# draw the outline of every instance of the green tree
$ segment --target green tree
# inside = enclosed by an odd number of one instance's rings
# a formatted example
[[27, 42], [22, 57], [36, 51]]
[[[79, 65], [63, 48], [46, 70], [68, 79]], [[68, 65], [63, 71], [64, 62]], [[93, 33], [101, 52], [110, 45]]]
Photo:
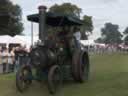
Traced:
[[128, 45], [128, 34], [124, 39], [124, 44], [127, 45]]
[[92, 16], [90, 16], [84, 15], [82, 20], [83, 20], [84, 23], [81, 29], [81, 33], [82, 35], [81, 39], [88, 39], [87, 36], [86, 32], [87, 33], [92, 33], [93, 29], [93, 27]]
[[128, 45], [128, 26], [124, 31], [123, 33], [125, 37], [123, 41], [124, 41], [125, 45]]
[[[80, 8], [76, 5], [69, 3], [64, 3], [60, 5], [56, 4], [52, 6], [49, 10], [50, 12], [54, 12], [62, 14], [71, 15], [77, 16], [79, 19], [81, 17], [82, 9]], [[80, 29], [82, 30], [80, 30], [82, 35], [81, 39], [87, 39], [87, 35], [84, 33], [88, 32], [92, 32], [93, 28], [92, 17], [90, 16], [84, 15], [82, 19], [84, 24], [83, 25]]]
[[62, 14], [70, 15], [74, 15], [78, 17], [80, 17], [80, 13], [82, 12], [82, 9], [75, 5], [70, 3], [64, 3], [61, 5], [56, 4], [52, 6], [49, 10], [50, 12], [54, 12]]
[[109, 44], [118, 44], [122, 42], [121, 37], [122, 39], [122, 35], [119, 31], [119, 26], [115, 24], [110, 23], [106, 23], [104, 27], [104, 28], [101, 29], [102, 35], [101, 33], [102, 37], [102, 41], [103, 39], [104, 43]]
[[[0, 0], [0, 13], [3, 14], [3, 13], [8, 14], [9, 17], [1, 20], [0, 18], [0, 25], [4, 25], [2, 26], [0, 26], [0, 35], [9, 35], [13, 36], [17, 34], [21, 34], [23, 30], [23, 25], [21, 20], [22, 20], [21, 14], [22, 16], [22, 11], [19, 5], [15, 5], [9, 0]], [[0, 17], [1, 19], [2, 17], [3, 16]]]
[[124, 30], [123, 34], [124, 32], [124, 35], [128, 35], [128, 27]]
[[102, 38], [100, 37], [94, 41], [97, 43], [103, 43], [104, 42]]

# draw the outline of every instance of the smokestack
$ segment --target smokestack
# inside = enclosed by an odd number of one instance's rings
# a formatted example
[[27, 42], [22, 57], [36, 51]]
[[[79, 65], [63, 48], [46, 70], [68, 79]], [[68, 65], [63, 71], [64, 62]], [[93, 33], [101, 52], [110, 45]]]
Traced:
[[46, 8], [47, 10], [46, 6], [40, 6], [38, 7], [39, 11], [39, 38], [43, 43], [45, 41], [46, 35], [45, 29], [46, 25]]

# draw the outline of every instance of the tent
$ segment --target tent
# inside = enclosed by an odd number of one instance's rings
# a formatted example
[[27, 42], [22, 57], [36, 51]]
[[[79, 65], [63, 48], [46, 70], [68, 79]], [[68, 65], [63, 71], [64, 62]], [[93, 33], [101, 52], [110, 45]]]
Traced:
[[[27, 47], [30, 47], [32, 43], [31, 40], [31, 36], [27, 36], [17, 35], [14, 37], [12, 37], [8, 35], [4, 35], [0, 36], [0, 44], [8, 45], [7, 46], [7, 48], [9, 44], [16, 44], [27, 45]], [[37, 41], [38, 40], [39, 40], [38, 36], [34, 36], [33, 39], [33, 43]]]
[[12, 38], [11, 36], [7, 35], [2, 35], [4, 36], [0, 36], [0, 43], [2, 44], [6, 43], [4, 44], [9, 44], [11, 42]]
[[94, 46], [95, 44], [94, 40], [80, 40], [80, 43], [85, 46]]
[[[31, 36], [25, 36], [17, 35], [13, 38], [18, 39], [24, 42], [24, 43], [21, 44], [26, 44], [28, 48], [29, 47], [30, 47], [32, 43], [32, 42], [31, 38], [32, 40]], [[38, 39], [39, 41], [39, 37], [37, 36], [33, 36], [33, 43], [37, 42]]]
[[17, 44], [26, 45], [27, 43], [23, 40], [19, 38], [12, 37], [8, 35], [2, 35], [4, 36], [0, 36], [0, 44], [5, 44], [8, 48], [9, 44]]
[[0, 43], [4, 43], [8, 44], [13, 43], [18, 43], [22, 44], [26, 42], [18, 38], [12, 37], [8, 35], [2, 35], [4, 36], [0, 36]]

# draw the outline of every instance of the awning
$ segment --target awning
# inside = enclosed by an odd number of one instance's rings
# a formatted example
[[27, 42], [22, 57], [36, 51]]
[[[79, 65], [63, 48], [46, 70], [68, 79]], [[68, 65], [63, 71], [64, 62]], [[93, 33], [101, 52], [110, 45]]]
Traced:
[[[46, 15], [46, 24], [50, 25], [51, 26], [67, 26], [82, 25], [83, 24], [82, 20], [81, 20], [75, 16], [71, 15], [58, 14], [49, 12], [47, 12]], [[39, 21], [39, 14], [35, 14], [27, 16], [27, 19], [30, 21], [38, 23]]]
[[24, 44], [26, 42], [22, 40], [21, 39], [12, 37], [8, 35], [2, 35], [4, 36], [0, 36], [0, 43], [2, 44], [6, 43], [4, 44]]

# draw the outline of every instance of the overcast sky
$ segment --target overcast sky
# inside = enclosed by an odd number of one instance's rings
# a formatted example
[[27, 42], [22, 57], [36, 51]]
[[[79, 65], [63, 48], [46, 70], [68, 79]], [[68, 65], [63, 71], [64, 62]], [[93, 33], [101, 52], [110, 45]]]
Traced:
[[[93, 17], [93, 22], [94, 26], [93, 35], [89, 37], [92, 39], [95, 39], [100, 36], [100, 30], [104, 25], [104, 23], [109, 22], [113, 22], [111, 23], [118, 24], [120, 27], [120, 31], [123, 31], [128, 25], [128, 0], [10, 0], [13, 1], [15, 3], [20, 5], [22, 9], [23, 13], [23, 21], [25, 29], [24, 32], [25, 34], [29, 35], [31, 30], [31, 23], [27, 21], [26, 16], [30, 14], [37, 13], [38, 11], [37, 9], [39, 5], [45, 5], [49, 8], [52, 5], [56, 3], [59, 4], [61, 4], [65, 2], [69, 2], [73, 4], [75, 4], [79, 7], [82, 8], [83, 14], [85, 14]], [[34, 30], [37, 34], [38, 30], [37, 24], [33, 24], [35, 25]]]

